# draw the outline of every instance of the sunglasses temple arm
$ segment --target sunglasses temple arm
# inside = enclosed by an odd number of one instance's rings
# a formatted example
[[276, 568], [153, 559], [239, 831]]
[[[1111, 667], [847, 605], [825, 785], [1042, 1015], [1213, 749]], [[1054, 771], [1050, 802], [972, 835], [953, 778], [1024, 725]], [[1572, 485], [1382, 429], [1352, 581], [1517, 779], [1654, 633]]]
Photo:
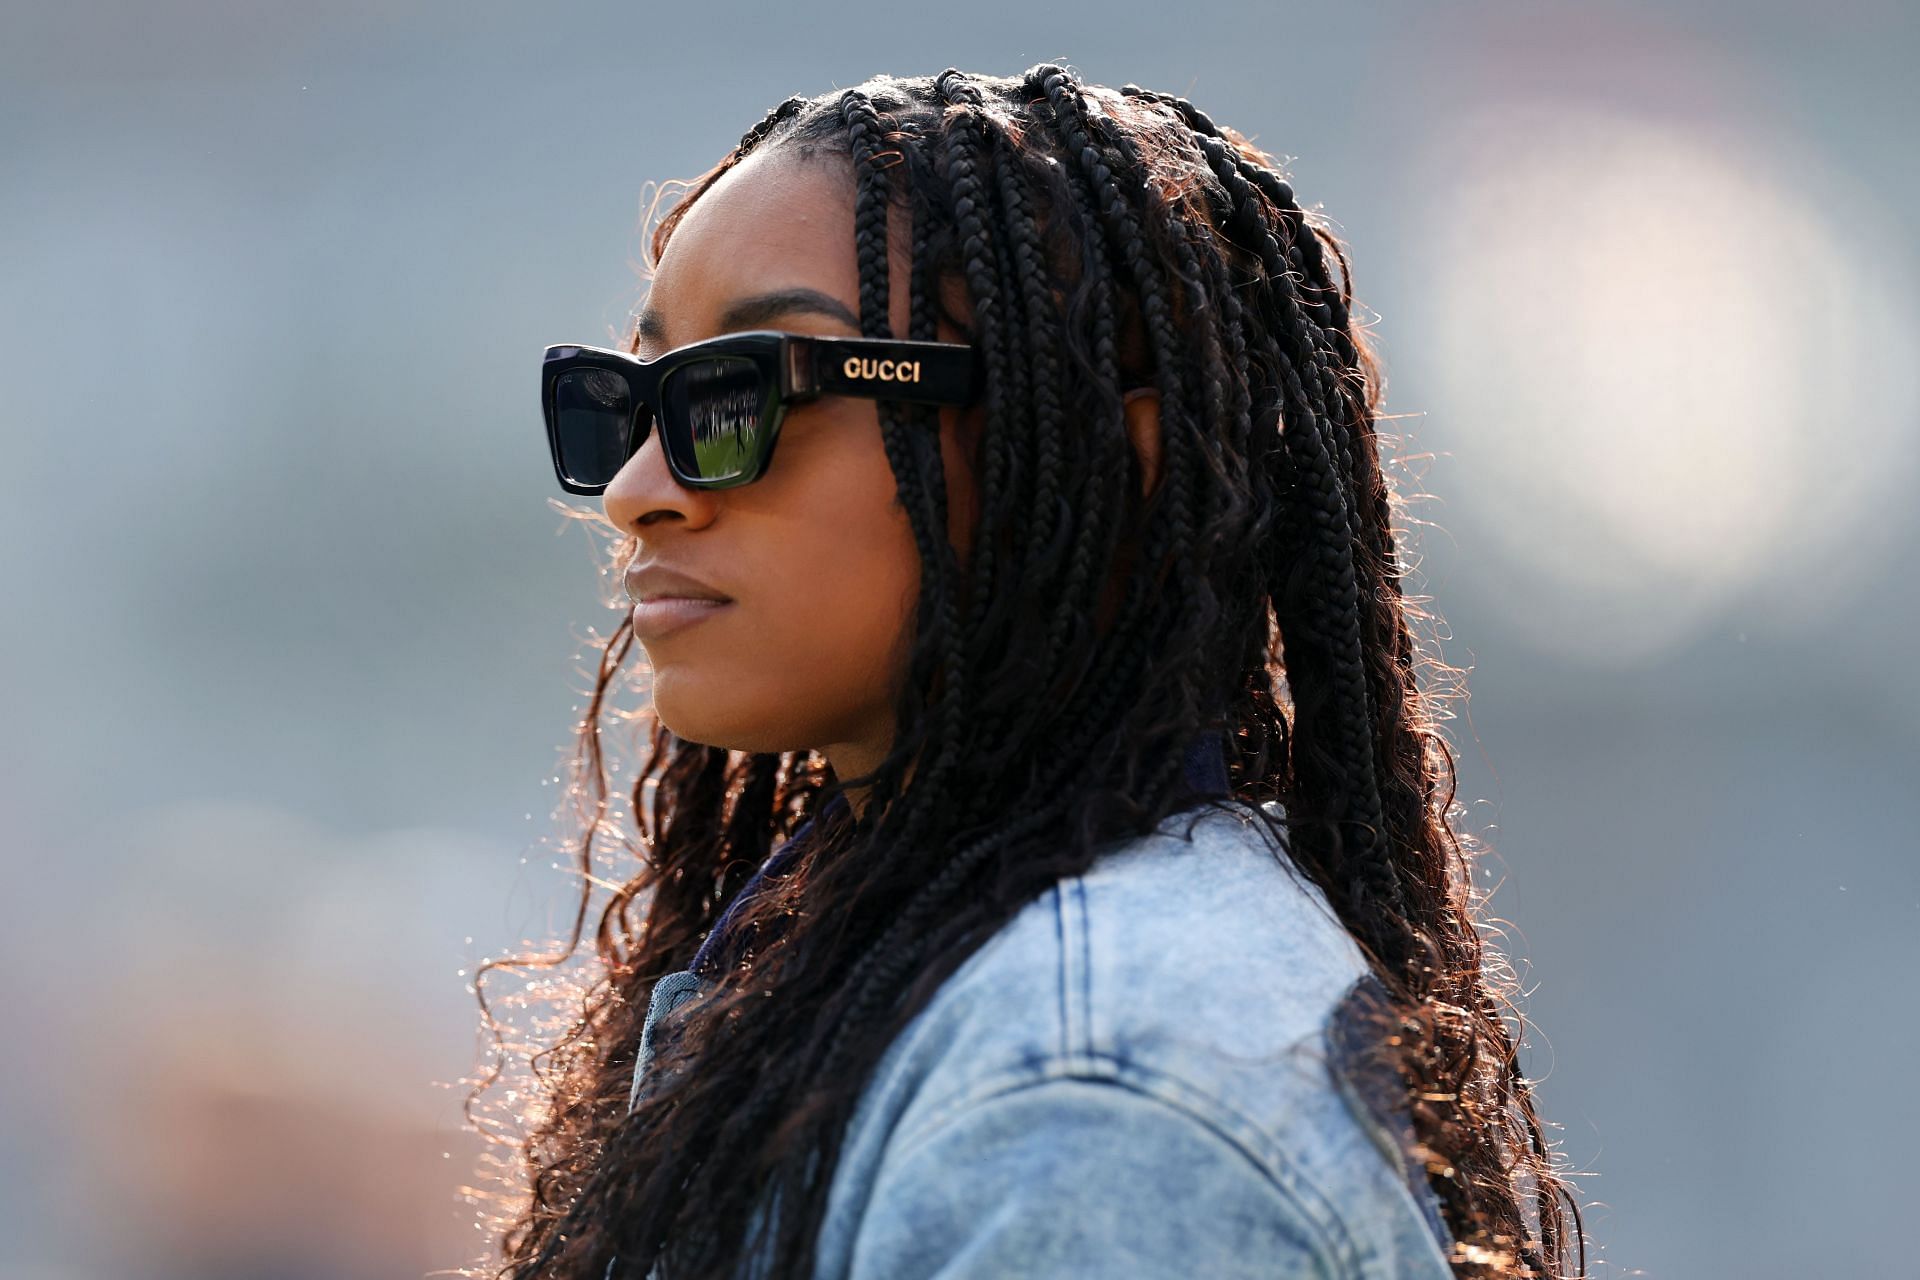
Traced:
[[811, 373], [811, 378], [795, 378], [792, 392], [848, 395], [931, 404], [964, 404], [970, 402], [983, 386], [984, 367], [975, 348], [959, 344], [908, 342], [860, 343], [831, 339], [819, 339], [804, 343], [806, 350], [790, 366], [790, 371]]

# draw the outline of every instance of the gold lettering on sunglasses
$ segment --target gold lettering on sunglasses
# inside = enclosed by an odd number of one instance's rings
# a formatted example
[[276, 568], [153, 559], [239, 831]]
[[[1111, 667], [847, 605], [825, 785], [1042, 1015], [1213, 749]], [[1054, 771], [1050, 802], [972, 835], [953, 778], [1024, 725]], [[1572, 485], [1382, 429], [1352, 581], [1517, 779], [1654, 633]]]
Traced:
[[849, 357], [843, 365], [843, 373], [847, 378], [907, 382], [918, 382], [921, 376], [920, 361], [909, 361], [877, 360], [869, 358]]

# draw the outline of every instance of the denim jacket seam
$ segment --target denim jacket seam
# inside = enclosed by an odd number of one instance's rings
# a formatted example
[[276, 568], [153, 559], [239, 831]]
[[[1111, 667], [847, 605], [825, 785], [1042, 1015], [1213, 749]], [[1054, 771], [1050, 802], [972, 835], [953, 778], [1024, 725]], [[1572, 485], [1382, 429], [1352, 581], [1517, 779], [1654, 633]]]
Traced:
[[1051, 891], [1055, 908], [1061, 997], [1060, 1054], [1069, 1062], [1093, 1058], [1092, 999], [1092, 961], [1086, 890], [1083, 876], [1075, 875], [1062, 878]]
[[1058, 992], [1057, 1054], [1063, 1057], [1071, 1057], [1073, 1053], [1072, 1031], [1075, 994], [1072, 989], [1072, 964], [1069, 958], [1069, 932], [1065, 901], [1065, 881], [1060, 881], [1048, 890], [1055, 930], [1055, 945], [1058, 962], [1055, 974]]
[[1182, 1113], [1240, 1153], [1260, 1176], [1299, 1211], [1300, 1218], [1317, 1233], [1316, 1245], [1326, 1257], [1337, 1262], [1342, 1276], [1367, 1276], [1360, 1249], [1331, 1195], [1285, 1155], [1282, 1142], [1270, 1131], [1194, 1081], [1134, 1060], [1089, 1048], [1072, 1054], [1032, 1059], [972, 1081], [905, 1133], [889, 1140], [888, 1162], [910, 1159], [918, 1148], [970, 1112], [1000, 1097], [1060, 1081], [1074, 1080], [1113, 1085]]

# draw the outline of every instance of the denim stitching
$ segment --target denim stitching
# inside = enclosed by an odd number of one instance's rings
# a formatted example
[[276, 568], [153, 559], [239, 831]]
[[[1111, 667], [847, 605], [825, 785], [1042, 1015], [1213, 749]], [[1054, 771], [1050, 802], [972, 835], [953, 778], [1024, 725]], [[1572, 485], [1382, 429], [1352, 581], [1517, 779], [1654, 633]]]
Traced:
[[1047, 891], [1054, 905], [1057, 955], [1061, 958], [1056, 969], [1059, 1014], [1058, 1025], [1058, 1053], [1064, 1058], [1072, 1055], [1071, 1033], [1071, 1002], [1068, 968], [1064, 958], [1066, 954], [1066, 900], [1063, 882], [1057, 882]]
[[1079, 974], [1082, 987], [1080, 1052], [1090, 1059], [1094, 1055], [1095, 1029], [1093, 1025], [1093, 994], [1092, 987], [1093, 959], [1091, 945], [1091, 928], [1086, 885], [1083, 877], [1075, 876], [1072, 880], [1072, 892], [1077, 908], [1077, 925], [1079, 960]]
[[1241, 1152], [1276, 1190], [1300, 1209], [1302, 1219], [1325, 1237], [1326, 1254], [1337, 1259], [1345, 1272], [1358, 1277], [1367, 1274], [1360, 1248], [1346, 1227], [1332, 1198], [1288, 1157], [1274, 1135], [1218, 1097], [1186, 1079], [1141, 1063], [1092, 1049], [1072, 1060], [1050, 1059], [1031, 1067], [1003, 1070], [978, 1081], [949, 1100], [907, 1134], [889, 1139], [886, 1163], [906, 1160], [923, 1144], [971, 1110], [998, 1097], [1057, 1080], [1080, 1080], [1122, 1087], [1181, 1112]]

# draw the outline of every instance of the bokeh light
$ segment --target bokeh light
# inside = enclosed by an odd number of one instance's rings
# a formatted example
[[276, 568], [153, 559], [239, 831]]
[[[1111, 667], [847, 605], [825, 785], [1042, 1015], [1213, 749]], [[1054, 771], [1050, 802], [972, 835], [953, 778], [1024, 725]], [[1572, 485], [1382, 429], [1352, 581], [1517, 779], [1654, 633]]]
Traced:
[[1431, 375], [1427, 438], [1448, 440], [1445, 526], [1486, 528], [1512, 585], [1498, 595], [1518, 630], [1552, 650], [1615, 663], [1645, 659], [1687, 638], [1742, 592], [1764, 591], [1774, 617], [1814, 608], [1861, 583], [1869, 543], [1910, 468], [1917, 403], [1912, 355], [1919, 337], [1907, 244], [1792, 138], [1716, 137], [1675, 122], [1566, 100], [1508, 100], [1434, 120], [1417, 189], [1431, 195], [1412, 227], [1423, 272], [1411, 325], [1424, 342], [1409, 358]]

